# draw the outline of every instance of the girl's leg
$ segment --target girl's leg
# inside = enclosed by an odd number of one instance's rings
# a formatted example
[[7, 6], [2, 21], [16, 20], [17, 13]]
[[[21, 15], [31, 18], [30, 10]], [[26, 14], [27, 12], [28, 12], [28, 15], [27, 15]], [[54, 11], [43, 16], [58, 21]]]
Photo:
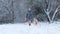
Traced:
[[29, 20], [29, 27], [31, 24], [31, 20]]

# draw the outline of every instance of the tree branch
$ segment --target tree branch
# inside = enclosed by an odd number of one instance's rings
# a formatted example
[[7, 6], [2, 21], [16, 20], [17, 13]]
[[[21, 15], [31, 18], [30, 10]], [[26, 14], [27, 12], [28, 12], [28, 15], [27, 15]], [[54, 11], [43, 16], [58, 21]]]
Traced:
[[55, 11], [52, 17], [52, 21], [53, 20], [55, 16], [58, 11], [58, 9], [60, 6], [58, 6]]

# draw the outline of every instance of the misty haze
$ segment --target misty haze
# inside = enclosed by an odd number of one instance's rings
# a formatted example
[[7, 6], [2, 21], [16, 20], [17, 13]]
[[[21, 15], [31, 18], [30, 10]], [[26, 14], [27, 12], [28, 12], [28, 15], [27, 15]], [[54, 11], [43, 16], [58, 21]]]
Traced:
[[0, 34], [60, 34], [60, 0], [0, 0]]

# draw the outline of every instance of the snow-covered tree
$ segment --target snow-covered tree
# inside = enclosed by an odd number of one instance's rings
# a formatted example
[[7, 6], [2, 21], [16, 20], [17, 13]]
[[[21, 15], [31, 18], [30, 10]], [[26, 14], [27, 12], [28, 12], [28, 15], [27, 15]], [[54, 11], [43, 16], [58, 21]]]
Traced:
[[13, 5], [13, 1], [11, 0], [0, 0], [0, 15], [1, 19], [0, 17], [0, 23], [4, 23], [13, 22], [14, 20], [14, 14]]
[[[57, 8], [55, 10], [53, 9], [51, 9], [56, 7], [52, 7], [52, 3], [48, 0], [46, 2], [45, 0], [46, 6], [46, 8], [44, 8], [44, 12], [45, 12], [49, 21], [49, 22], [53, 22], [56, 14], [58, 11], [60, 7], [60, 5], [57, 4], [57, 2], [53, 1], [53, 4], [56, 3]], [[51, 11], [54, 10], [54, 13], [53, 13], [51, 17], [50, 14], [51, 13], [53, 12]], [[59, 6], [57, 6], [57, 5], [58, 5]]]

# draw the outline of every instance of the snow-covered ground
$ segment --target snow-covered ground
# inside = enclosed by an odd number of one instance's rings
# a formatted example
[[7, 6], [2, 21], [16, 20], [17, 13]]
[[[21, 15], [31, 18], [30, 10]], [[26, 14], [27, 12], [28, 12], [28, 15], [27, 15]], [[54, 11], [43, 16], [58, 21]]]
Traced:
[[60, 34], [60, 23], [59, 22], [57, 23], [52, 23], [50, 24], [41, 22], [37, 25], [35, 25], [32, 23], [30, 27], [29, 25], [25, 23], [13, 24], [6, 24], [0, 25], [0, 34]]

